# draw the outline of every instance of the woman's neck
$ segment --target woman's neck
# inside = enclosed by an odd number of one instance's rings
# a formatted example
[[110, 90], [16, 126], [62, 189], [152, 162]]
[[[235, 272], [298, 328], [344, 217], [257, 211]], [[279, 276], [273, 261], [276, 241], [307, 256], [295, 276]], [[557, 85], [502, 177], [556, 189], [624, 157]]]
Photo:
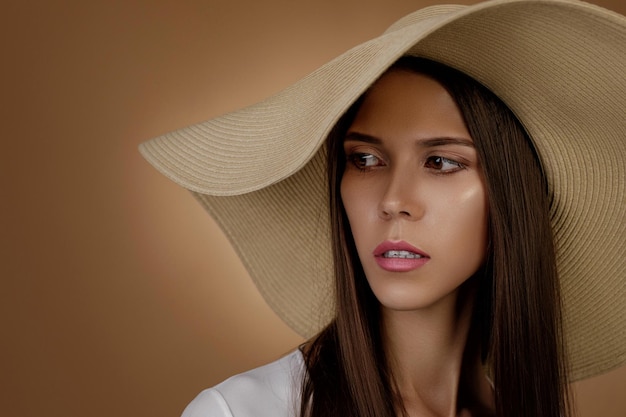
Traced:
[[417, 311], [392, 311], [382, 308], [382, 336], [389, 368], [403, 405], [409, 416], [427, 416], [450, 417], [460, 415], [468, 415], [465, 407], [481, 404], [479, 408], [492, 408], [493, 398], [491, 387], [482, 370], [479, 347], [470, 336], [473, 301], [473, 290], [462, 287], [459, 291], [428, 308]]

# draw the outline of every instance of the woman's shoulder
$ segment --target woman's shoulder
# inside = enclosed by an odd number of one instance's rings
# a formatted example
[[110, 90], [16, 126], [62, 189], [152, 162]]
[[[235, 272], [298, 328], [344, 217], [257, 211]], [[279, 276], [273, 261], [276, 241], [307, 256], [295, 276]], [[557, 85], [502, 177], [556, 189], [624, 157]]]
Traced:
[[203, 391], [186, 407], [182, 417], [293, 417], [299, 405], [299, 390], [303, 375], [304, 365], [302, 354], [297, 350], [274, 362], [232, 377], [213, 387]]

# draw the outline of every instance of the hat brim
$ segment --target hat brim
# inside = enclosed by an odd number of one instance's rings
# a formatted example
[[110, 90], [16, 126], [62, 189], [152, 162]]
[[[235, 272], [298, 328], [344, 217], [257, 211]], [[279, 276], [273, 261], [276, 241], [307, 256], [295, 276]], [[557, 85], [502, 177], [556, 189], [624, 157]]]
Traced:
[[565, 330], [571, 375], [574, 380], [597, 374], [626, 362], [626, 299], [624, 290], [626, 218], [626, 76], [626, 19], [618, 14], [584, 3], [561, 0], [498, 0], [470, 6], [433, 6], [404, 17], [380, 37], [356, 46], [285, 90], [251, 107], [159, 137], [141, 145], [142, 155], [166, 176], [193, 192], [224, 230], [267, 302], [287, 324], [306, 337], [315, 333], [333, 317], [332, 277], [323, 145], [327, 134], [347, 108], [401, 55], [415, 55], [433, 59], [465, 72], [489, 88], [513, 110], [531, 136], [549, 183], [552, 202], [551, 213], [563, 299]]

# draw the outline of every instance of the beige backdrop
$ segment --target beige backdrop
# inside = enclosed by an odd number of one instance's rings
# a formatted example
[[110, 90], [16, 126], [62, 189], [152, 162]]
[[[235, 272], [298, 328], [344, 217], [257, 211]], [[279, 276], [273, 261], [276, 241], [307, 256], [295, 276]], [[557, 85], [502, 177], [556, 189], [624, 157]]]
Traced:
[[[187, 192], [160, 176], [138, 154], [137, 145], [148, 138], [257, 101], [298, 79], [320, 64], [381, 31], [396, 18], [433, 1], [345, 0], [145, 0], [25, 1], [2, 4], [0, 41], [2, 56], [1, 74], [0, 233], [0, 416], [177, 416], [196, 393], [232, 374], [277, 358], [301, 342], [263, 303], [222, 235]], [[581, 416], [626, 416], [626, 367], [577, 385]], [[623, 0], [595, 0], [600, 4], [626, 14]]]

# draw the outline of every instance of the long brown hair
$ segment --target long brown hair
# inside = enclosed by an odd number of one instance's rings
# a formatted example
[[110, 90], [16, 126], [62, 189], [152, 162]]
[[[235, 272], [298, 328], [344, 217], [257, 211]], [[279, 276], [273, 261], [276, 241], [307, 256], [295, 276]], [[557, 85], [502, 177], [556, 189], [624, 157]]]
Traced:
[[[476, 148], [483, 171], [489, 202], [489, 244], [486, 265], [472, 278], [478, 283], [467, 349], [478, 349], [493, 378], [497, 417], [566, 417], [569, 413], [566, 369], [562, 338], [558, 281], [549, 214], [549, 195], [538, 157], [523, 127], [506, 105], [482, 85], [459, 71], [423, 58], [403, 57], [391, 67], [428, 75], [441, 84], [457, 103]], [[395, 417], [397, 410], [404, 410], [386, 361], [382, 344], [378, 301], [369, 287], [359, 260], [339, 191], [344, 168], [343, 139], [360, 106], [362, 97], [343, 116], [328, 137], [328, 175], [336, 289], [336, 318], [302, 350], [308, 371], [303, 381], [300, 412], [302, 417]], [[458, 406], [467, 406], [462, 394], [467, 387], [460, 386]]]

